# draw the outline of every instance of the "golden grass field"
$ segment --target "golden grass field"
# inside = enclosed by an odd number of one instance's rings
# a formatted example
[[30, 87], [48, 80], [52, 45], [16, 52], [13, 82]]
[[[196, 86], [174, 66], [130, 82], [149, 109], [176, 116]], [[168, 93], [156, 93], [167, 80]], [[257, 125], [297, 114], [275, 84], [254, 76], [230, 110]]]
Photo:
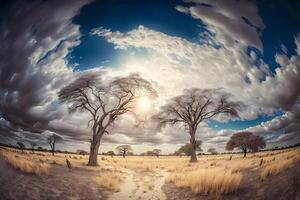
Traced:
[[[238, 190], [240, 186], [244, 171], [249, 170], [260, 174], [261, 181], [265, 181], [270, 177], [280, 173], [285, 170], [293, 166], [296, 161], [300, 160], [300, 148], [296, 148], [284, 150], [249, 153], [246, 158], [239, 154], [233, 154], [231, 159], [229, 154], [215, 155], [204, 155], [198, 157], [198, 163], [189, 163], [189, 157], [169, 156], [152, 157], [148, 156], [128, 156], [125, 158], [118, 156], [98, 156], [100, 167], [91, 167], [85, 166], [89, 157], [75, 154], [67, 154], [57, 153], [53, 157], [50, 153], [25, 151], [24, 153], [14, 149], [5, 148], [0, 150], [1, 155], [12, 167], [25, 173], [33, 174], [36, 176], [48, 176], [51, 172], [51, 168], [55, 166], [62, 166], [66, 167], [66, 159], [69, 160], [74, 170], [78, 169], [97, 170], [98, 175], [93, 179], [99, 188], [102, 188], [116, 192], [120, 191], [126, 175], [126, 170], [132, 171], [142, 174], [154, 172], [163, 172], [166, 182], [175, 184], [178, 188], [188, 188], [192, 193], [207, 194], [225, 194], [232, 193]], [[148, 184], [148, 189], [151, 190], [155, 185]]]

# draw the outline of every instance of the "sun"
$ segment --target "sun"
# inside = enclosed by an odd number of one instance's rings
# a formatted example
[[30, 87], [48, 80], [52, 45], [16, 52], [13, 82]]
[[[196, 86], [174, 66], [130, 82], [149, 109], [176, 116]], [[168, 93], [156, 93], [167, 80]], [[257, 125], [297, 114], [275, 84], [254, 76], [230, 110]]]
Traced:
[[139, 99], [138, 103], [138, 107], [141, 111], [145, 112], [150, 110], [151, 105], [151, 101], [146, 97], [143, 97]]

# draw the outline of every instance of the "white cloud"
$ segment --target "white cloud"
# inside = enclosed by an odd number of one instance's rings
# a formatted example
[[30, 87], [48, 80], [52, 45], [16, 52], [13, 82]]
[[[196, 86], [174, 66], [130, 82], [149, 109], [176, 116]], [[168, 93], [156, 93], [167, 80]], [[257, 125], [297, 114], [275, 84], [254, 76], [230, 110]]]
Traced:
[[208, 30], [216, 37], [218, 42], [224, 45], [226, 48], [237, 45], [239, 43], [246, 47], [248, 46], [255, 47], [261, 51], [264, 50], [263, 49], [258, 30], [261, 30], [265, 28], [265, 26], [262, 20], [258, 14], [258, 10], [256, 6], [253, 2], [249, 1], [240, 1], [230, 0], [226, 1], [208, 0], [189, 0], [185, 2], [192, 2], [197, 4], [189, 7], [177, 6], [176, 9], [180, 12], [190, 14], [194, 18], [199, 19], [206, 25]]
[[[184, 89], [193, 87], [204, 88], [222, 88], [232, 94], [232, 98], [246, 103], [247, 109], [241, 114], [244, 119], [253, 119], [259, 114], [263, 113], [270, 114], [280, 109], [285, 110], [294, 109], [295, 103], [299, 99], [300, 71], [300, 36], [295, 38], [298, 54], [290, 57], [283, 54], [277, 54], [275, 60], [281, 67], [276, 69], [276, 74], [271, 74], [269, 66], [261, 60], [257, 54], [253, 51], [248, 55], [245, 50], [250, 46], [263, 50], [258, 29], [264, 29], [265, 25], [258, 15], [256, 6], [250, 2], [245, 3], [230, 1], [212, 1], [198, 0], [196, 6], [177, 6], [177, 10], [202, 21], [210, 34], [200, 33], [200, 37], [204, 35], [208, 42], [193, 43], [181, 37], [176, 37], [142, 26], [124, 33], [117, 31], [113, 32], [104, 28], [94, 29], [93, 34], [103, 37], [117, 48], [128, 52], [128, 57], [119, 66], [103, 69], [93, 69], [95, 73], [106, 71], [106, 77], [126, 75], [132, 72], [138, 72], [145, 78], [151, 81], [158, 91], [160, 97], [152, 110], [154, 113], [165, 100], [181, 93]], [[4, 92], [1, 96], [1, 111], [4, 117], [0, 119], [0, 127], [1, 137], [17, 138], [22, 136], [32, 139], [34, 134], [39, 139], [46, 132], [55, 132], [65, 137], [67, 141], [74, 139], [86, 141], [90, 138], [90, 131], [87, 125], [88, 115], [83, 113], [68, 115], [65, 105], [59, 106], [55, 102], [57, 98], [56, 94], [59, 89], [82, 72], [74, 72], [67, 65], [65, 58], [70, 49], [79, 44], [80, 35], [79, 26], [72, 23], [72, 19], [87, 1], [75, 1], [68, 5], [61, 1], [49, 1], [40, 8], [38, 4], [27, 4], [32, 9], [36, 8], [37, 12], [28, 12], [21, 9], [19, 13], [12, 13], [10, 17], [11, 21], [1, 24], [0, 41], [3, 49], [0, 53], [0, 74], [1, 88]], [[104, 150], [112, 149], [119, 143], [131, 144], [139, 151], [152, 148], [155, 143], [166, 152], [170, 152], [176, 149], [179, 145], [187, 142], [189, 137], [182, 126], [168, 127], [158, 130], [154, 124], [149, 124], [143, 128], [136, 128], [133, 120], [127, 115], [117, 121], [110, 134], [104, 136]], [[248, 130], [258, 133], [269, 133], [283, 129], [287, 134], [271, 137], [269, 141], [273, 143], [280, 141], [288, 141], [299, 138], [299, 133], [295, 131], [299, 123], [297, 115], [289, 110], [285, 115], [276, 118], [257, 127], [253, 127]], [[224, 145], [234, 131], [230, 130], [215, 131], [203, 123], [198, 130], [199, 139], [204, 141], [204, 149], [214, 146], [220, 151], [224, 150]], [[132, 49], [145, 49], [145, 57], [135, 53]], [[15, 23], [24, 19], [29, 19], [20, 27], [15, 27]], [[200, 5], [202, 3], [210, 4], [212, 7]], [[241, 15], [245, 17], [251, 24], [242, 19]], [[36, 30], [29, 29], [35, 24]], [[221, 48], [216, 48], [216, 44], [220, 44]], [[260, 62], [259, 66], [253, 62]], [[85, 148], [89, 144], [84, 142]], [[76, 148], [81, 146], [76, 143]]]

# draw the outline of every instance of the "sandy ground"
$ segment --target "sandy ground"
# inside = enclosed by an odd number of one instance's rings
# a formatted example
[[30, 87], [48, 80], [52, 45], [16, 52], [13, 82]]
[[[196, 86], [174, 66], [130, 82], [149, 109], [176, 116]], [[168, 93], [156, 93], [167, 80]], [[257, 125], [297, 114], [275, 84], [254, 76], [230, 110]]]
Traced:
[[[23, 200], [27, 199], [38, 200], [43, 199], [56, 200], [66, 200], [70, 199], [75, 200], [85, 200], [102, 199], [106, 199], [110, 193], [95, 187], [95, 185], [89, 178], [96, 176], [98, 172], [97, 170], [75, 169], [68, 169], [67, 167], [61, 166], [52, 165], [49, 175], [45, 176], [38, 177], [34, 175], [28, 174], [23, 173], [13, 168], [2, 159], [0, 159], [0, 200], [11, 200], [18, 199]], [[73, 171], [76, 170], [76, 173]]]
[[162, 190], [162, 187], [165, 182], [165, 178], [168, 174], [164, 171], [158, 171], [158, 170], [151, 172], [136, 172], [127, 169], [126, 172], [126, 178], [123, 183], [121, 187], [121, 191], [116, 193], [115, 193], [109, 197], [109, 200], [140, 200], [138, 199], [145, 200], [164, 200], [167, 198]]
[[168, 200], [212, 200], [216, 199], [233, 200], [249, 200], [247, 199], [256, 200], [300, 200], [300, 161], [298, 161], [293, 167], [279, 174], [268, 177], [265, 181], [261, 182], [259, 173], [257, 171], [253, 171], [247, 170], [243, 172], [243, 176], [242, 180], [241, 185], [237, 192], [233, 194], [220, 196], [216, 195], [199, 195], [193, 194], [190, 190], [181, 188], [177, 188], [174, 184], [170, 183], [166, 183], [162, 188], [167, 197]]
[[96, 168], [91, 168], [91, 170], [84, 168], [77, 168], [69, 169], [65, 166], [55, 165], [56, 164], [51, 165], [50, 174], [38, 177], [34, 175], [24, 173], [17, 170], [12, 167], [0, 157], [0, 199], [3, 200], [23, 199], [38, 200], [42, 199], [53, 200], [69, 199], [76, 200], [106, 200], [130, 200], [164, 200], [167, 198], [161, 188], [165, 182], [165, 177], [167, 176], [167, 172], [157, 170], [149, 172], [138, 172], [128, 169], [123, 169], [125, 178], [121, 186], [120, 192], [113, 193], [102, 188], [98, 188], [91, 179], [100, 174], [100, 171]]

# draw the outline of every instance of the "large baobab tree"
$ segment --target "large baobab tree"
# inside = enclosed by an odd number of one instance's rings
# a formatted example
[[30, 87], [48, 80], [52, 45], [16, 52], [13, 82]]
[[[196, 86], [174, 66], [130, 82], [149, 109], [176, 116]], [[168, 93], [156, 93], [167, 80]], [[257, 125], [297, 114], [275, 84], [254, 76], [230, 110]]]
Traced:
[[227, 143], [226, 146], [226, 150], [233, 150], [234, 148], [238, 148], [243, 151], [244, 155], [245, 158], [247, 153], [250, 150], [254, 152], [261, 148], [265, 148], [266, 144], [264, 138], [260, 136], [254, 135], [253, 133], [245, 131], [246, 132], [241, 132], [233, 134], [230, 139]]
[[132, 74], [125, 77], [118, 77], [108, 81], [103, 81], [99, 75], [90, 73], [81, 76], [64, 88], [59, 93], [59, 98], [61, 102], [65, 102], [70, 104], [70, 112], [79, 111], [86, 111], [91, 117], [88, 123], [92, 130], [92, 135], [88, 165], [90, 166], [94, 166], [98, 165], [97, 157], [100, 144], [103, 135], [109, 133], [108, 128], [114, 123], [117, 118], [126, 113], [136, 113], [136, 107], [137, 101], [141, 98], [151, 98], [156, 97], [157, 93], [152, 87], [151, 83], [142, 78], [137, 74]]
[[116, 148], [116, 149], [119, 153], [120, 154], [123, 156], [124, 159], [125, 157], [128, 153], [132, 151], [132, 149], [130, 145], [121, 145], [117, 147]]
[[196, 141], [196, 132], [199, 124], [204, 121], [212, 118], [217, 116], [224, 115], [231, 117], [237, 117], [238, 113], [237, 111], [240, 106], [239, 102], [233, 102], [228, 99], [228, 95], [220, 90], [216, 89], [189, 89], [184, 91], [184, 93], [171, 99], [168, 103], [161, 107], [161, 111], [156, 115], [155, 114], [154, 119], [158, 120], [162, 125], [167, 124], [173, 125], [177, 123], [181, 123], [184, 124], [190, 136], [190, 143], [192, 147], [191, 157], [190, 162], [197, 162], [196, 149], [197, 148]]

